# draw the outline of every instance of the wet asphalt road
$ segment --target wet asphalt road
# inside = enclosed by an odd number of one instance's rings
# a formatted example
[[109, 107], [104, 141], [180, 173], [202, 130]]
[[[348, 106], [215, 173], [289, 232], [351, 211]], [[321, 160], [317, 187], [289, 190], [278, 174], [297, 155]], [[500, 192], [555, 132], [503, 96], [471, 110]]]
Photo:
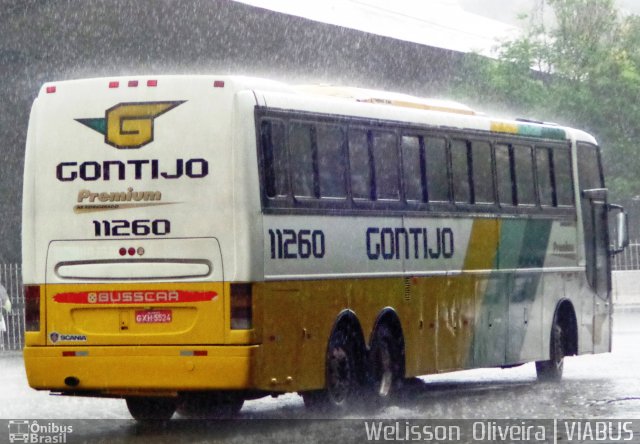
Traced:
[[[0, 356], [2, 387], [0, 392], [0, 442], [10, 442], [7, 430], [9, 420], [28, 419], [54, 431], [48, 435], [56, 436], [56, 427], [71, 426], [72, 432], [58, 437], [69, 442], [275, 442], [363, 442], [367, 440], [365, 422], [370, 420], [399, 421], [401, 425], [421, 424], [421, 420], [461, 419], [468, 418], [486, 421], [507, 418], [530, 421], [538, 419], [582, 419], [612, 421], [640, 418], [640, 308], [615, 308], [613, 353], [566, 358], [563, 382], [559, 383], [540, 383], [536, 381], [534, 364], [529, 364], [510, 369], [483, 369], [426, 377], [410, 381], [404, 388], [395, 404], [376, 411], [351, 412], [340, 420], [311, 413], [305, 409], [301, 398], [295, 394], [246, 402], [237, 421], [197, 421], [181, 419], [177, 414], [170, 423], [141, 426], [130, 419], [124, 400], [59, 397], [30, 389], [27, 384], [20, 354], [7, 352]], [[640, 422], [637, 423], [633, 442], [640, 439]], [[399, 433], [394, 439], [412, 439]]]

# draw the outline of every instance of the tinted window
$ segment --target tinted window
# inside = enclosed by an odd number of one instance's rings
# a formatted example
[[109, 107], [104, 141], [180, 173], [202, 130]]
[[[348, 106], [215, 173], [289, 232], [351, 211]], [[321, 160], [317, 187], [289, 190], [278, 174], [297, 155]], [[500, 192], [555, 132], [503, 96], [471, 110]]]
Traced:
[[263, 154], [264, 168], [265, 192], [269, 198], [287, 196], [287, 161], [285, 145], [284, 128], [284, 124], [280, 121], [263, 120], [261, 124], [261, 141]]
[[574, 203], [574, 192], [572, 184], [570, 155], [570, 151], [568, 149], [560, 148], [553, 149], [553, 163], [555, 178], [557, 202], [559, 206], [572, 206]]
[[289, 151], [290, 155], [292, 188], [294, 196], [299, 197], [314, 197], [316, 194], [314, 184], [314, 164], [311, 133], [311, 125], [300, 123], [291, 123], [289, 126]]
[[371, 170], [366, 130], [350, 130], [348, 137], [349, 159], [350, 165], [351, 191], [354, 199], [371, 199]]
[[399, 200], [399, 164], [398, 153], [396, 145], [396, 137], [395, 133], [383, 132], [373, 132], [372, 133], [372, 150], [375, 168], [376, 199]]
[[534, 179], [533, 172], [533, 165], [532, 160], [531, 147], [525, 146], [515, 145], [514, 150], [515, 172], [517, 188], [517, 201], [518, 205], [535, 205]]
[[430, 202], [449, 202], [448, 164], [447, 160], [445, 140], [440, 138], [424, 138], [425, 148], [425, 154], [428, 198]]
[[473, 186], [475, 203], [495, 203], [494, 193], [493, 176], [491, 152], [491, 147], [489, 143], [485, 142], [479, 142], [473, 141], [472, 146]]
[[463, 203], [471, 203], [471, 193], [469, 181], [468, 152], [467, 142], [462, 140], [453, 140], [451, 145], [452, 170], [454, 198], [456, 202]]
[[538, 188], [540, 203], [543, 206], [554, 206], [554, 191], [551, 164], [550, 148], [538, 147], [536, 149], [536, 164], [538, 184]]
[[504, 206], [509, 206], [514, 205], [513, 186], [511, 164], [511, 152], [509, 146], [500, 144], [502, 145], [496, 145], [495, 149], [496, 167], [497, 187], [499, 203]]
[[421, 138], [414, 136], [402, 136], [402, 152], [405, 195], [406, 200], [411, 201], [423, 201], [423, 173], [421, 149]]
[[338, 126], [322, 125], [316, 125], [316, 135], [320, 196], [330, 198], [343, 198], [346, 196], [345, 175], [344, 142], [344, 132], [342, 128]]

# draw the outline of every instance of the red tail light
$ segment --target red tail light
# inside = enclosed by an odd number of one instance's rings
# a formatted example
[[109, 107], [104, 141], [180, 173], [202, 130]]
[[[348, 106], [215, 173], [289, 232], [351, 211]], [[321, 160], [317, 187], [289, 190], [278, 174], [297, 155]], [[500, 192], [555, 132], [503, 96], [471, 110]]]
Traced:
[[25, 299], [25, 331], [40, 331], [40, 285], [28, 285], [24, 287]]
[[252, 284], [242, 283], [244, 284], [231, 284], [231, 297], [230, 301], [231, 313], [231, 329], [252, 329]]

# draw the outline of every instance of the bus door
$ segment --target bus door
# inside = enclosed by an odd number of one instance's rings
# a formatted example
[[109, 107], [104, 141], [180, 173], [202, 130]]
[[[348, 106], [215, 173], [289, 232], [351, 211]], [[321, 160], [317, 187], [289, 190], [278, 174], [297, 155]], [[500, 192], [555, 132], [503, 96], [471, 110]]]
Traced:
[[[607, 191], [604, 186], [599, 150], [596, 146], [588, 144], [578, 144], [578, 171], [584, 233], [584, 240], [587, 280], [594, 295], [593, 300], [592, 319], [583, 318], [582, 323], [592, 325], [593, 353], [610, 351], [611, 333], [611, 266], [609, 251], [609, 237]], [[588, 309], [583, 311], [583, 315], [587, 315]]]

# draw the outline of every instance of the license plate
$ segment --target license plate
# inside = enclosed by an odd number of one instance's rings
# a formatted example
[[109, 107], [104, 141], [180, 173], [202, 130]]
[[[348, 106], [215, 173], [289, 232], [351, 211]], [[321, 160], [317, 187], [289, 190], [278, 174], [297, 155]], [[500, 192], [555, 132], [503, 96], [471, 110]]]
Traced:
[[168, 323], [172, 322], [172, 310], [140, 310], [135, 312], [135, 317], [136, 323]]

